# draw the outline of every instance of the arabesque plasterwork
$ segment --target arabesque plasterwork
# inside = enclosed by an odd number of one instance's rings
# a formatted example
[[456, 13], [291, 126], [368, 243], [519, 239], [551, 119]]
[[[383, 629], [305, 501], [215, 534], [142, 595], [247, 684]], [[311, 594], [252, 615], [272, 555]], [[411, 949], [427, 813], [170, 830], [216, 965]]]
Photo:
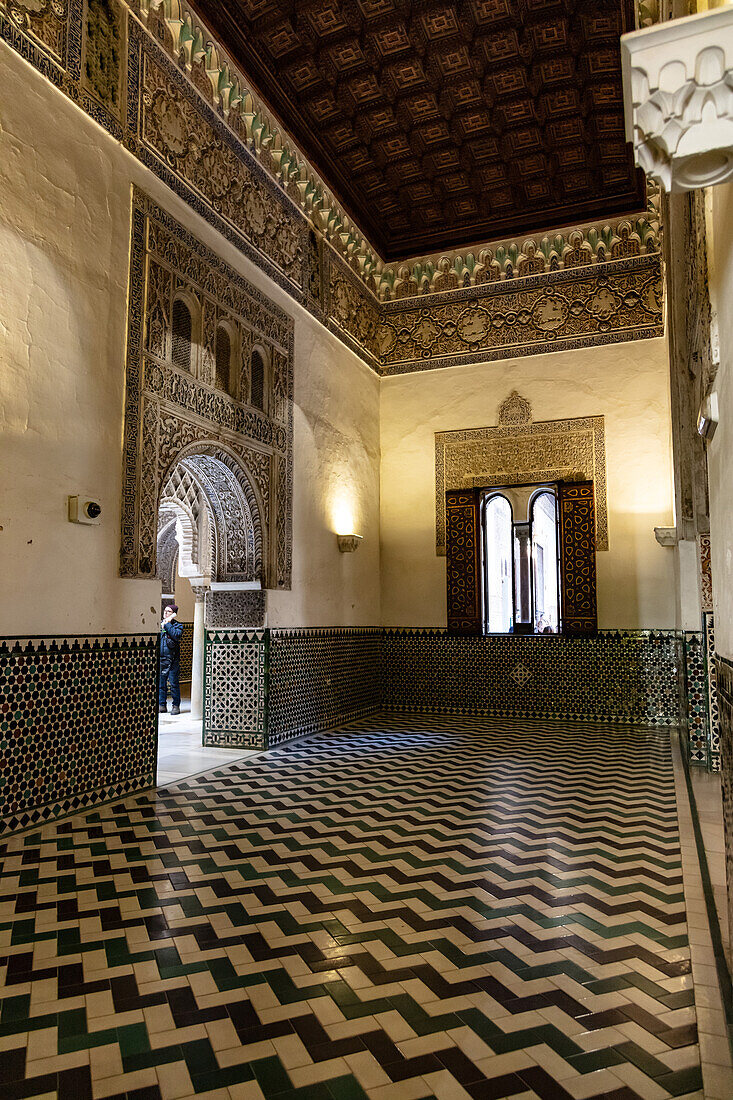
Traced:
[[[212, 513], [215, 538], [211, 572], [216, 580], [262, 580], [267, 587], [289, 588], [291, 563], [293, 320], [172, 219], [141, 191], [133, 190], [124, 453], [124, 479], [120, 567], [122, 576], [154, 576], [160, 491], [178, 464], [189, 468]], [[225, 322], [237, 345], [258, 343], [279, 366], [279, 397], [270, 404], [272, 417], [215, 387], [212, 356], [207, 356], [207, 327]], [[182, 293], [199, 307], [202, 320], [196, 372], [189, 373], [174, 366], [171, 357], [171, 320], [173, 296]], [[235, 380], [236, 392], [248, 392]]]
[[[78, 0], [0, 0], [0, 35], [225, 237], [377, 372], [393, 373], [662, 335], [658, 195], [651, 189], [647, 211], [602, 225], [574, 227], [544, 238], [497, 242], [464, 254], [421, 258], [402, 265], [385, 265], [280, 129], [195, 14], [180, 0], [124, 4], [106, 0], [84, 5]], [[214, 345], [204, 339], [204, 357], [211, 360]], [[41, 33], [38, 12], [49, 27]]]
[[609, 545], [606, 478], [605, 433], [603, 416], [533, 422], [527, 400], [514, 392], [501, 408], [496, 426], [435, 433], [435, 466], [436, 554], [445, 555], [445, 498], [446, 490], [562, 481], [593, 480], [595, 493], [596, 533], [596, 550], [607, 550]]
[[62, 62], [64, 57], [69, 7], [68, 0], [8, 0], [5, 6], [9, 18], [17, 28], [39, 42], [57, 61]]
[[661, 334], [663, 289], [658, 260], [640, 257], [629, 261], [623, 272], [611, 263], [590, 271], [582, 268], [569, 272], [535, 276], [520, 281], [499, 283], [435, 296], [429, 308], [411, 302], [385, 304], [375, 338], [381, 371], [388, 374], [459, 362], [471, 362], [569, 348]]
[[140, 118], [140, 137], [148, 148], [200, 195], [206, 203], [247, 238], [297, 287], [303, 287], [303, 268], [307, 224], [284, 198], [278, 202], [276, 194], [263, 194], [260, 183], [237, 152], [235, 140], [216, 133], [199, 110], [197, 93], [181, 79], [172, 78], [153, 50], [144, 48]]

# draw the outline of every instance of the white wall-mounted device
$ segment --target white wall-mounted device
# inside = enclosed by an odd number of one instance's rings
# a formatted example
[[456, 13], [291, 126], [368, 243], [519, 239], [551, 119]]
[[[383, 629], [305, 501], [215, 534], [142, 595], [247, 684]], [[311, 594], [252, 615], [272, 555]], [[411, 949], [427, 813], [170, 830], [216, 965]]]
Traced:
[[698, 413], [697, 424], [697, 430], [699, 435], [708, 441], [713, 437], [719, 421], [718, 393], [713, 391], [706, 396], [702, 402]]
[[78, 495], [69, 495], [67, 499], [68, 503], [68, 518], [70, 522], [86, 525], [99, 525], [102, 508], [98, 501], [91, 498]]

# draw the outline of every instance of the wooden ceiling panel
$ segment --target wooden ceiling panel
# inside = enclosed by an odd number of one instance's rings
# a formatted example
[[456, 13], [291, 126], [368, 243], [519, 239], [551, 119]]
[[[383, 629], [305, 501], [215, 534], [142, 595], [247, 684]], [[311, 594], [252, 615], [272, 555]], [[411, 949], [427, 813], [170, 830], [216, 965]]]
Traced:
[[388, 261], [581, 222], [632, 213], [645, 208], [644, 181], [624, 140], [619, 35], [633, 27], [633, 0], [230, 0], [197, 0], [198, 7], [231, 54], [383, 258]]

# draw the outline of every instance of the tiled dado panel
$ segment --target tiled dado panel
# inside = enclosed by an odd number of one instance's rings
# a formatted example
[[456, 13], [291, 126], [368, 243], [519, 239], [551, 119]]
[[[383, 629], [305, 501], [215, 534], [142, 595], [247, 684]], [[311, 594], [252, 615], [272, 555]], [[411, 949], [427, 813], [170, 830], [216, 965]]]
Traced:
[[705, 651], [708, 730], [708, 742], [709, 768], [714, 771], [719, 771], [721, 767], [721, 741], [715, 646], [714, 615], [711, 611], [703, 613], [703, 620]]
[[[717, 656], [715, 662], [716, 666], [720, 732], [720, 764], [722, 775], [723, 809], [729, 910], [729, 927], [733, 930], [733, 661]], [[733, 968], [733, 948], [730, 947], [728, 963]]]
[[326, 629], [271, 630], [269, 648], [269, 718], [268, 745], [278, 744], [300, 734], [329, 728], [337, 724], [374, 713], [381, 705], [381, 659], [383, 632], [380, 628], [360, 629]]
[[[704, 653], [701, 633], [683, 636], [673, 631], [602, 631], [594, 638], [570, 639], [555, 636], [466, 638], [451, 636], [439, 629], [328, 628], [292, 630], [220, 630], [206, 633], [205, 744], [264, 748], [383, 709], [407, 712], [486, 716], [580, 719], [648, 725], [675, 725], [690, 721], [694, 746], [704, 746], [707, 726]], [[689, 704], [682, 706], [686, 680], [691, 687]], [[685, 655], [692, 664], [685, 679]]]
[[320, 628], [291, 630], [227, 629], [207, 631], [205, 646], [204, 745], [262, 749], [310, 732], [374, 713], [381, 704], [381, 629]]
[[708, 698], [704, 639], [701, 631], [686, 631], [684, 635], [686, 721], [689, 761], [694, 764], [708, 765]]
[[221, 629], [206, 632], [204, 651], [204, 692], [203, 743], [208, 746], [223, 747], [264, 748], [266, 744], [267, 694], [267, 630], [258, 629]]
[[154, 783], [157, 734], [157, 634], [68, 637], [44, 637], [0, 640], [0, 832], [39, 824], [57, 816], [147, 787]]
[[183, 683], [191, 681], [192, 669], [193, 645], [193, 623], [187, 622], [183, 624], [183, 632], [180, 643], [180, 679]]
[[684, 632], [686, 721], [689, 757], [691, 763], [705, 766], [716, 772], [721, 768], [720, 723], [715, 652], [714, 621], [712, 613], [703, 613], [703, 631], [688, 631]]
[[572, 718], [640, 724], [671, 725], [680, 722], [680, 680], [684, 658], [680, 638], [675, 632], [601, 632], [594, 638], [570, 639], [557, 636], [454, 637], [439, 629], [385, 630], [383, 676], [383, 702], [385, 709], [422, 713], [512, 717]]

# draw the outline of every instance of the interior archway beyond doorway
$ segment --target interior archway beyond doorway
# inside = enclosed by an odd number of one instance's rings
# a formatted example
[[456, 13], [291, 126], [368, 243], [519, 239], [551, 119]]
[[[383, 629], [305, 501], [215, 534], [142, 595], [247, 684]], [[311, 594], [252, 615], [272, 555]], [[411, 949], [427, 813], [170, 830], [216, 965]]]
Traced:
[[191, 635], [191, 676], [189, 697], [182, 683], [180, 714], [159, 713], [158, 782], [164, 784], [241, 757], [242, 751], [203, 746], [202, 719], [204, 704], [204, 597], [212, 581], [264, 583], [265, 543], [259, 500], [245, 470], [234, 457], [215, 445], [183, 451], [163, 478], [158, 507], [157, 572], [163, 587], [163, 603], [170, 602], [176, 591], [189, 584], [195, 599], [192, 623], [183, 626]]

